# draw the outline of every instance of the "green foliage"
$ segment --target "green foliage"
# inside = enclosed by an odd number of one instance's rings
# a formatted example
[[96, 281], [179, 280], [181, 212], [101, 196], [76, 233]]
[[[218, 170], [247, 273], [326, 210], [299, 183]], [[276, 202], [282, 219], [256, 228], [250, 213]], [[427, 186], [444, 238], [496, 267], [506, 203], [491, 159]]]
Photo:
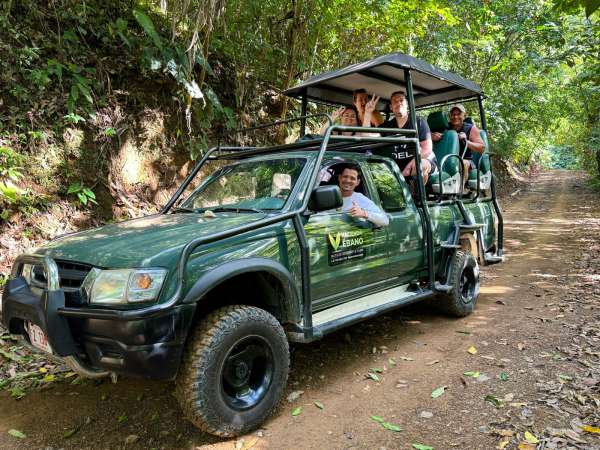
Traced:
[[[107, 149], [117, 147], [117, 135], [136, 126], [130, 122], [148, 107], [164, 112], [166, 142], [195, 159], [217, 140], [217, 135], [254, 122], [265, 122], [299, 112], [297, 103], [282, 100], [278, 92], [313, 75], [395, 51], [406, 52], [480, 83], [485, 92], [492, 151], [523, 166], [538, 163], [570, 168], [582, 167], [600, 174], [600, 31], [596, 0], [512, 1], [376, 0], [192, 0], [185, 2], [56, 0], [50, 3], [33, 0], [23, 0], [0, 7], [0, 140], [12, 150], [10, 165], [6, 154], [0, 153], [0, 202], [4, 205], [35, 204], [29, 193], [20, 192], [18, 177], [47, 170], [56, 172], [40, 178], [68, 182], [82, 177], [89, 165], [101, 172], [114, 158]], [[65, 162], [60, 164], [37, 165], [35, 170], [17, 159], [19, 154], [42, 162], [50, 145]], [[94, 203], [82, 188], [69, 194], [83, 204]], [[71, 147], [69, 140], [76, 132], [81, 141]], [[123, 124], [115, 120], [117, 109], [122, 113]], [[67, 186], [57, 186], [58, 192], [68, 193]], [[472, 116], [475, 108], [466, 104]]]
[[20, 167], [23, 163], [23, 157], [14, 151], [12, 148], [4, 146], [0, 146], [0, 180], [7, 179], [16, 181], [22, 178], [21, 167]]
[[576, 155], [574, 147], [559, 146], [548, 149], [549, 157], [550, 161], [548, 162], [548, 166], [552, 168], [563, 169], [576, 169], [580, 168], [580, 165]]
[[90, 203], [97, 204], [96, 197], [93, 191], [89, 188], [84, 186], [82, 183], [77, 182], [70, 185], [67, 191], [67, 195], [71, 194], [77, 197], [78, 200], [81, 205], [86, 206]]
[[555, 0], [555, 4], [557, 9], [568, 13], [572, 13], [583, 7], [587, 16], [590, 16], [600, 8], [600, 1], [596, 0]]

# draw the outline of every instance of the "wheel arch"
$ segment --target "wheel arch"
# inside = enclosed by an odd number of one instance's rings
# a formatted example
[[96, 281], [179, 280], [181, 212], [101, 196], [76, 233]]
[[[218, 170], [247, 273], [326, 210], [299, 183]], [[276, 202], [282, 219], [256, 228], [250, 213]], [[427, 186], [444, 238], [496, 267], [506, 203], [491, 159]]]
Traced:
[[[275, 316], [281, 323], [296, 322], [300, 319], [300, 296], [298, 292], [292, 275], [288, 269], [279, 262], [267, 258], [255, 257], [226, 262], [201, 275], [184, 297], [183, 303], [197, 303], [197, 313], [202, 314], [215, 307], [223, 306], [229, 303], [241, 303], [265, 308]], [[240, 292], [246, 293], [248, 301], [242, 301], [238, 298], [225, 298], [239, 293]], [[221, 300], [218, 305], [214, 304], [217, 299], [211, 298], [221, 294]], [[255, 287], [251, 291], [246, 288]], [[260, 298], [261, 294], [265, 298]]]

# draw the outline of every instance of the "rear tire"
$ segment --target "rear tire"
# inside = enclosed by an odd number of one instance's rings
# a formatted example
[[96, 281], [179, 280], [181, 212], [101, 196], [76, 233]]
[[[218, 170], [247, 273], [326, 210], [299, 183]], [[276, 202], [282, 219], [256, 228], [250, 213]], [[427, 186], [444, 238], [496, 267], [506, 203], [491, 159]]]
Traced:
[[235, 305], [218, 309], [207, 316], [191, 333], [176, 383], [175, 395], [187, 419], [200, 429], [220, 437], [229, 437], [241, 435], [261, 425], [279, 404], [286, 386], [289, 370], [289, 350], [287, 338], [281, 325], [271, 314], [259, 308], [248, 306]]
[[472, 313], [475, 307], [479, 292], [480, 285], [479, 276], [479, 267], [476, 259], [469, 253], [461, 251], [456, 251], [453, 256], [450, 265], [448, 283], [453, 287], [449, 292], [441, 295], [439, 299], [439, 304], [441, 308], [446, 314], [457, 317], [464, 317]]

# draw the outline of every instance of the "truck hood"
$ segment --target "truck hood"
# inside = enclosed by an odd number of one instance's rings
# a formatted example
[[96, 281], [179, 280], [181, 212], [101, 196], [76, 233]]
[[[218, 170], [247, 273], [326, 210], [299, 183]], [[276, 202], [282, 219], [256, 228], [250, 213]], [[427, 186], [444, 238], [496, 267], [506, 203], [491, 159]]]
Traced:
[[98, 228], [59, 237], [36, 251], [36, 253], [50, 256], [54, 258], [85, 263], [100, 267], [109, 268], [147, 267], [168, 264], [171, 259], [178, 256], [185, 245], [191, 240], [226, 230], [240, 225], [264, 218], [267, 214], [259, 213], [218, 213], [216, 218], [208, 218], [200, 214], [188, 213], [165, 215], [153, 215], [118, 223], [106, 225]]

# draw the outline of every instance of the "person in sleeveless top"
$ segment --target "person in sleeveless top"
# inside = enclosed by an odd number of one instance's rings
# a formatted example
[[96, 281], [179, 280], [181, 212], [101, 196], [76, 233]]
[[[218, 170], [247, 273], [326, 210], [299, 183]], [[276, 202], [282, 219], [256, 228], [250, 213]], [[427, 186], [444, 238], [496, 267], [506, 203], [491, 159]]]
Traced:
[[[476, 125], [465, 122], [466, 112], [465, 106], [459, 103], [451, 106], [449, 112], [449, 122], [450, 128], [454, 130], [458, 133], [459, 143], [459, 153], [463, 160], [463, 164], [465, 176], [463, 182], [467, 182], [469, 170], [475, 168], [472, 158], [472, 152], [483, 153], [485, 149], [485, 145], [480, 135], [480, 131]], [[437, 132], [432, 134], [432, 141], [436, 142], [442, 139], [442, 134]]]
[[[359, 89], [354, 91], [353, 92], [353, 104], [358, 114], [358, 123], [360, 123], [364, 126], [368, 126], [377, 127], [383, 123], [384, 119], [380, 112], [375, 109], [368, 111], [368, 107], [373, 101], [374, 97], [369, 101], [369, 95], [365, 89]], [[368, 117], [365, 121], [365, 114], [370, 114], [370, 118]], [[373, 106], [376, 106], [377, 102], [376, 100]]]
[[[355, 107], [351, 106], [339, 108], [339, 109], [333, 112], [331, 116], [334, 124], [340, 119], [340, 124], [344, 126], [357, 126], [370, 127], [372, 122], [373, 117], [379, 98], [378, 96], [374, 96], [371, 100], [366, 103], [363, 110], [362, 124], [359, 120], [359, 114]], [[334, 134], [337, 134], [353, 136], [379, 136], [379, 133], [355, 132], [344, 132], [334, 131]], [[329, 126], [329, 122], [327, 120], [319, 130], [319, 134], [324, 134]]]

